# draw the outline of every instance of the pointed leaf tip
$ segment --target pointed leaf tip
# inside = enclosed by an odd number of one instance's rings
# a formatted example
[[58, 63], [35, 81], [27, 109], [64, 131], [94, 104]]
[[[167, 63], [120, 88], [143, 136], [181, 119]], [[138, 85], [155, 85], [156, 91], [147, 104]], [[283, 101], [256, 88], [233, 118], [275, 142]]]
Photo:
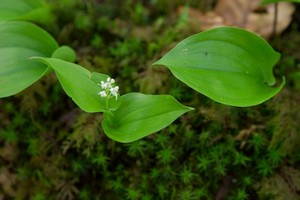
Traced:
[[257, 105], [269, 99], [278, 93], [284, 85], [284, 79], [279, 86], [273, 86], [276, 82], [273, 72], [273, 68], [280, 58], [280, 54], [272, 49], [272, 47], [263, 39], [257, 35], [248, 31], [242, 29], [229, 27], [221, 27], [194, 35], [182, 41], [164, 56], [159, 60], [154, 63], [154, 65], [164, 65], [168, 67], [174, 76], [195, 90], [216, 101], [227, 105], [243, 107]]
[[[50, 66], [54, 70], [59, 81], [67, 95], [79, 106], [83, 111], [92, 113], [95, 112], [103, 112], [107, 111], [105, 104], [105, 100], [98, 95], [100, 88], [95, 81], [94, 75], [99, 79], [99, 75], [93, 74], [89, 71], [79, 65], [62, 60], [54, 58], [48, 58], [36, 57], [32, 59], [38, 60]], [[102, 78], [107, 77], [107, 75], [103, 75]]]
[[104, 117], [103, 119], [102, 126], [106, 135], [110, 138], [116, 141], [124, 143], [132, 142], [147, 136], [160, 130], [171, 124], [174, 121], [180, 116], [185, 113], [194, 109], [181, 104], [173, 97], [169, 95], [147, 95], [139, 93], [129, 93], [121, 96], [122, 103], [120, 107], [116, 111], [109, 113], [104, 113]]

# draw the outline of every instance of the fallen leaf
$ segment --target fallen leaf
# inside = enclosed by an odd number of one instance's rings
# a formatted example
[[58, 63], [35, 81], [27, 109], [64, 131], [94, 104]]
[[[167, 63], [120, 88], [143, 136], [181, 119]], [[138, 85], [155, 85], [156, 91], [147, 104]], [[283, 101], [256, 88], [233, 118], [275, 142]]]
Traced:
[[216, 5], [214, 11], [214, 12], [220, 16], [224, 19], [224, 25], [235, 26], [237, 26], [243, 28], [247, 26], [248, 22], [248, 17], [249, 15], [257, 5], [259, 5], [260, 0], [253, 0], [249, 1], [241, 0], [219, 0]]
[[[188, 13], [189, 11], [189, 16], [188, 20], [189, 26], [193, 28], [195, 32], [200, 31], [202, 31], [217, 27], [224, 26], [224, 21], [223, 17], [222, 17], [215, 12], [211, 11], [207, 12], [202, 12], [196, 9], [190, 7]], [[181, 14], [183, 12], [185, 12], [186, 7], [179, 7], [178, 9], [178, 13]]]
[[[242, 28], [255, 32], [265, 38], [269, 38], [273, 33], [273, 28], [275, 12], [275, 8], [274, 4], [269, 4], [265, 6], [260, 5], [261, 0], [253, 0], [249, 1], [241, 0], [218, 0], [214, 10], [207, 12], [202, 12], [198, 10], [193, 8], [189, 8], [189, 15], [188, 24], [192, 27], [194, 31], [202, 31], [210, 29], [221, 26], [234, 26]], [[276, 33], [279, 34], [287, 28], [291, 21], [295, 8], [293, 4], [286, 2], [278, 2], [278, 13], [277, 18]], [[184, 12], [184, 7], [178, 8], [179, 14]]]
[[239, 148], [242, 149], [243, 149], [247, 142], [249, 137], [253, 134], [258, 134], [256, 133], [257, 129], [261, 129], [265, 128], [264, 125], [251, 125], [250, 128], [245, 129], [241, 130], [237, 136], [235, 136], [235, 140], [240, 142], [240, 144]]
[[[275, 12], [275, 8], [274, 4], [270, 4], [265, 7], [266, 11], [266, 13], [258, 13], [252, 12], [248, 17], [249, 22], [248, 23], [246, 27], [246, 28], [259, 34], [264, 38], [268, 38], [272, 35], [273, 31], [273, 27]], [[279, 34], [287, 28], [290, 23], [292, 19], [292, 15], [295, 11], [295, 7], [290, 3], [286, 2], [279, 2], [278, 5], [278, 12], [276, 30], [276, 34]]]

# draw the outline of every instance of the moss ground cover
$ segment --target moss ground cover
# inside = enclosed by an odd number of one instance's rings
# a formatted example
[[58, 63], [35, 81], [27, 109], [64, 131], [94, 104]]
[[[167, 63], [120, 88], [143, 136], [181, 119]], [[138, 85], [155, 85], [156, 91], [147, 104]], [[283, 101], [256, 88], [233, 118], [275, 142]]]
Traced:
[[[177, 5], [186, 5], [186, 1], [111, 1], [50, 0], [55, 18], [55, 23], [42, 26], [48, 31], [62, 44], [67, 44], [76, 50], [78, 58], [77, 62], [92, 71], [99, 71], [112, 75], [120, 85], [124, 85], [121, 92], [170, 93], [184, 104], [195, 108], [195, 111], [189, 112], [167, 128], [142, 140], [127, 144], [116, 143], [107, 138], [100, 127], [101, 114], [88, 114], [79, 110], [63, 91], [54, 74], [50, 74], [18, 95], [0, 100], [0, 199], [80, 199], [84, 200], [93, 199], [127, 199], [131, 200], [164, 199], [232, 199], [236, 200], [257, 199], [299, 199], [300, 186], [300, 140], [299, 67], [299, 20], [296, 15], [288, 30], [279, 38], [269, 41], [283, 55], [275, 73], [278, 77], [287, 76], [287, 82], [282, 92], [262, 105], [246, 108], [239, 108], [221, 105], [195, 92], [175, 79], [166, 68], [153, 67], [152, 63], [159, 58], [179, 41], [193, 33], [193, 29], [185, 23], [185, 16], [176, 14]], [[209, 11], [214, 2], [208, 0], [200, 4], [195, 1], [190, 1], [190, 6]]]

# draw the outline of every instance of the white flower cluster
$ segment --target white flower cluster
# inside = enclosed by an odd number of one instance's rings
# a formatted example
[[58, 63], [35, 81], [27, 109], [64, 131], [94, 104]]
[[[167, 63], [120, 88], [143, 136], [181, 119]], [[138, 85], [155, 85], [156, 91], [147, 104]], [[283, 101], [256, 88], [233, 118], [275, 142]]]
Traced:
[[107, 82], [101, 81], [101, 84], [97, 84], [101, 87], [102, 90], [97, 94], [100, 95], [102, 97], [110, 98], [111, 96], [115, 96], [117, 101], [119, 87], [117, 86], [115, 86], [115, 80], [109, 77], [108, 77], [106, 81]]

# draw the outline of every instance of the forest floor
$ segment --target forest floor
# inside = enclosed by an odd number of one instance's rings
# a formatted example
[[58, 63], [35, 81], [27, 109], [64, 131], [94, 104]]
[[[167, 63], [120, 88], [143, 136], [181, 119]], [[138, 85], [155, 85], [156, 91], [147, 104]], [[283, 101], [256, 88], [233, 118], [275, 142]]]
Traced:
[[[95, 0], [50, 0], [55, 18], [54, 23], [42, 25], [61, 45], [67, 44], [77, 51], [77, 63], [92, 71], [110, 74], [120, 86], [120, 93], [137, 92], [152, 94], [170, 94], [195, 110], [184, 115], [167, 128], [133, 143], [125, 144], [114, 142], [105, 135], [101, 127], [102, 114], [97, 113], [93, 114], [82, 112], [64, 92], [53, 72], [19, 94], [0, 100], [0, 200], [17, 199], [47, 200], [51, 199], [142, 200], [159, 199], [202, 200], [256, 200], [263, 199], [278, 200], [283, 199], [300, 200], [300, 68], [300, 15], [296, 5], [280, 6], [278, 25], [280, 33], [273, 35], [272, 7], [259, 7], [251, 9], [237, 0], [235, 5], [230, 5], [227, 1], [189, 1], [189, 7], [184, 0], [169, 1]], [[244, 27], [261, 34], [282, 55], [280, 60], [273, 70], [279, 82], [284, 75], [287, 83], [279, 94], [260, 105], [243, 108], [222, 105], [194, 91], [178, 80], [165, 67], [155, 67], [151, 65], [185, 37], [221, 25], [227, 25]], [[255, 25], [255, 19], [265, 16], [263, 25]], [[236, 5], [246, 10], [236, 11]]]

